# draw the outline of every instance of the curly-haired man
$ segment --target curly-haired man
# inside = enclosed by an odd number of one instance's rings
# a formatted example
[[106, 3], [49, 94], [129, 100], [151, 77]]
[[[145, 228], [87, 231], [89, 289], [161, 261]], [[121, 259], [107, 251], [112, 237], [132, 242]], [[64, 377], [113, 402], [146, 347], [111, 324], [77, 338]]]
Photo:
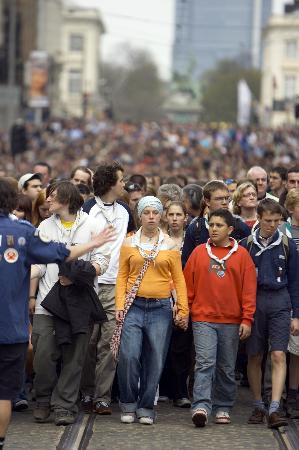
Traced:
[[[85, 411], [89, 412], [92, 406], [92, 396], [93, 398], [93, 411], [102, 415], [111, 414], [110, 404], [111, 400], [111, 391], [116, 367], [110, 348], [110, 342], [115, 326], [115, 286], [118, 269], [120, 249], [127, 232], [131, 231], [129, 223], [129, 212], [123, 203], [116, 201], [123, 195], [124, 187], [123, 167], [118, 162], [104, 163], [98, 166], [93, 177], [93, 188], [95, 196], [84, 204], [83, 210], [96, 219], [100, 230], [112, 224], [116, 232], [117, 238], [111, 245], [111, 256], [109, 265], [106, 273], [98, 278], [99, 288], [99, 298], [106, 313], [108, 320], [99, 327], [95, 326], [93, 334], [91, 338], [89, 355], [86, 360], [81, 389], [83, 394], [82, 405]], [[92, 363], [95, 346], [96, 346], [96, 359], [95, 382], [93, 376]]]

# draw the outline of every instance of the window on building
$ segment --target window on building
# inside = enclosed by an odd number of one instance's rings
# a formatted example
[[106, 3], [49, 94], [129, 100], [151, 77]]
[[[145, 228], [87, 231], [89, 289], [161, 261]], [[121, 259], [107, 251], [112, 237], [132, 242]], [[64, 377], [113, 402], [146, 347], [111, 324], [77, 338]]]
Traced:
[[75, 69], [71, 69], [69, 72], [69, 78], [68, 82], [69, 92], [72, 94], [77, 94], [82, 92], [82, 72], [79, 70]]
[[285, 53], [287, 58], [297, 58], [298, 52], [298, 44], [297, 40], [293, 39], [289, 39], [285, 41]]
[[69, 45], [70, 51], [83, 51], [84, 42], [84, 38], [83, 35], [79, 34], [71, 34], [70, 37], [69, 41]]
[[296, 75], [285, 75], [284, 80], [284, 88], [285, 98], [288, 99], [293, 99], [297, 94], [297, 79]]

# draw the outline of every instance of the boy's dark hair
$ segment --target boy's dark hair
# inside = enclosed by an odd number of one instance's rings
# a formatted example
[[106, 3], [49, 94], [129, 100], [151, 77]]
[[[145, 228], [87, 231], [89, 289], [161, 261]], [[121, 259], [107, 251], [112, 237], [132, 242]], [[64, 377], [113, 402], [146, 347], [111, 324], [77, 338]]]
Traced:
[[99, 196], [100, 197], [106, 194], [111, 188], [111, 187], [115, 186], [118, 180], [117, 171], [125, 172], [121, 164], [115, 161], [111, 164], [105, 163], [102, 164], [97, 167], [93, 177], [93, 188], [95, 196]]
[[48, 170], [49, 175], [51, 175], [52, 171], [52, 167], [46, 162], [42, 161], [39, 161], [35, 163], [34, 166], [34, 167], [38, 165], [41, 166], [46, 167]]
[[185, 175], [181, 174], [178, 174], [177, 177], [179, 180], [182, 180], [182, 185], [183, 183], [184, 187], [188, 185], [188, 179]]
[[16, 208], [18, 200], [17, 192], [9, 182], [3, 179], [0, 179], [0, 213], [7, 215], [13, 211]]
[[69, 181], [60, 181], [52, 184], [47, 190], [47, 195], [51, 194], [55, 191], [57, 192], [56, 197], [58, 202], [64, 205], [68, 205], [69, 213], [72, 214], [76, 214], [83, 205], [84, 201], [76, 185], [75, 185]]
[[32, 221], [32, 203], [30, 199], [27, 195], [20, 193], [18, 193], [16, 210], [24, 212], [24, 219], [30, 222]]
[[206, 199], [210, 200], [211, 198], [211, 194], [217, 190], [223, 190], [228, 191], [227, 185], [222, 181], [218, 180], [212, 180], [204, 185], [203, 190], [203, 197]]
[[294, 166], [288, 169], [287, 171], [287, 175], [291, 173], [299, 173], [299, 165], [295, 166]]
[[287, 180], [287, 169], [284, 167], [280, 166], [276, 166], [270, 170], [270, 173], [278, 173], [283, 182]]
[[264, 212], [268, 212], [272, 214], [278, 214], [282, 215], [283, 213], [282, 209], [279, 203], [269, 198], [265, 198], [259, 202], [257, 209], [257, 213], [259, 217], [262, 217]]
[[147, 188], [147, 181], [144, 175], [140, 174], [134, 174], [130, 176], [129, 181], [133, 182], [131, 183], [139, 184], [143, 190], [144, 188], [145, 192]]
[[190, 201], [192, 209], [196, 210], [200, 209], [203, 196], [203, 191], [202, 187], [196, 184], [187, 184], [183, 189], [183, 193], [187, 196]]
[[209, 221], [212, 217], [216, 216], [217, 217], [221, 217], [229, 227], [233, 227], [235, 226], [235, 222], [234, 218], [232, 214], [229, 210], [220, 208], [212, 212], [209, 216]]

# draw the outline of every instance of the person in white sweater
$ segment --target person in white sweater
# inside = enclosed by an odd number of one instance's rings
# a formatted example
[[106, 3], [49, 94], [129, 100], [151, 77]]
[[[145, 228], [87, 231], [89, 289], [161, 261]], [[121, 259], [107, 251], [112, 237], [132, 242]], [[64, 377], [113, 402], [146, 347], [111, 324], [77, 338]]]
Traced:
[[95, 325], [90, 344], [88, 356], [85, 363], [82, 379], [81, 391], [83, 395], [81, 404], [85, 412], [94, 412], [101, 415], [107, 415], [113, 413], [110, 406], [112, 386], [115, 374], [116, 364], [110, 349], [110, 342], [116, 325], [115, 318], [115, 287], [119, 264], [120, 249], [127, 233], [131, 231], [129, 207], [118, 200], [124, 192], [124, 178], [122, 166], [116, 162], [108, 164], [104, 163], [98, 166], [93, 176], [93, 188], [95, 196], [84, 204], [83, 208], [89, 215], [97, 221], [100, 231], [109, 225], [114, 227], [117, 237], [110, 245], [111, 253], [110, 263], [106, 272], [98, 278], [99, 294], [99, 299], [106, 313], [108, 321], [99, 326]]
[[[33, 266], [31, 271], [30, 306], [30, 312], [34, 313], [33, 322], [32, 341], [34, 353], [34, 386], [37, 402], [33, 414], [36, 421], [41, 422], [48, 420], [52, 408], [54, 409], [56, 425], [68, 425], [75, 421], [81, 374], [88, 345], [90, 334], [82, 334], [74, 335], [71, 344], [58, 346], [55, 339], [54, 322], [53, 317], [40, 304], [58, 280], [64, 287], [72, 283], [67, 278], [58, 276], [58, 264], [53, 264]], [[52, 216], [42, 222], [39, 227], [40, 234], [46, 238], [73, 246], [84, 243], [89, 241], [92, 235], [99, 232], [98, 223], [81, 210], [83, 200], [76, 186], [68, 181], [62, 181], [50, 186], [47, 198]], [[81, 257], [84, 261], [90, 261], [95, 269], [96, 275], [93, 288], [98, 289], [97, 276], [102, 275], [108, 268], [110, 256], [110, 242]], [[57, 364], [61, 357], [62, 363], [60, 374], [57, 378]], [[35, 300], [35, 295], [38, 280], [38, 294]]]

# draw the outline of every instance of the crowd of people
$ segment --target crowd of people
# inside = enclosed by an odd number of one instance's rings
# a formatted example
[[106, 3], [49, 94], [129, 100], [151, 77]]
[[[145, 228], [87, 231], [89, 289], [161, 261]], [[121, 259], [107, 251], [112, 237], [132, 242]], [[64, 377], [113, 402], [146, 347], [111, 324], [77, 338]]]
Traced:
[[[83, 165], [94, 167], [104, 160], [119, 160], [127, 173], [138, 173], [159, 175], [165, 177], [175, 174], [182, 174], [188, 177], [189, 182], [201, 180], [203, 183], [215, 178], [243, 178], [248, 168], [257, 164], [269, 170], [272, 166], [291, 165], [298, 158], [299, 138], [298, 128], [292, 127], [282, 127], [276, 130], [258, 127], [242, 128], [227, 124], [214, 124], [178, 125], [167, 122], [134, 124], [130, 123], [113, 123], [107, 120], [97, 121], [73, 120], [69, 119], [61, 120], [52, 119], [40, 126], [25, 123], [27, 140], [26, 151], [13, 160], [10, 149], [10, 136], [0, 130], [0, 172], [14, 175], [16, 171], [22, 174], [30, 171], [36, 158], [49, 162], [55, 176], [64, 177], [69, 175], [73, 167]], [[16, 150], [22, 152], [26, 148], [21, 148]], [[24, 138], [18, 145], [23, 144]]]
[[[236, 395], [236, 375], [241, 376], [243, 384], [250, 383], [254, 405], [247, 424], [263, 424], [266, 419], [270, 429], [288, 425], [287, 417], [299, 418], [299, 167], [291, 164], [296, 160], [299, 135], [297, 130], [239, 130], [231, 128], [188, 127], [182, 128], [162, 124], [124, 125], [66, 123], [52, 121], [38, 131], [31, 126], [28, 153], [17, 157], [15, 163], [21, 173], [17, 178], [2, 141], [3, 158], [0, 188], [0, 450], [3, 446], [12, 410], [21, 411], [28, 408], [28, 394], [33, 400], [33, 419], [40, 423], [51, 420], [53, 411], [55, 425], [74, 424], [79, 409], [101, 415], [112, 415], [111, 401], [118, 399], [122, 423], [153, 424], [157, 418], [155, 408], [156, 400], [170, 399], [175, 407], [190, 408], [195, 427], [204, 427], [212, 416], [215, 424], [229, 424]], [[48, 156], [46, 161], [36, 159], [37, 149], [39, 156]], [[266, 162], [265, 167], [255, 164], [261, 161]]]

